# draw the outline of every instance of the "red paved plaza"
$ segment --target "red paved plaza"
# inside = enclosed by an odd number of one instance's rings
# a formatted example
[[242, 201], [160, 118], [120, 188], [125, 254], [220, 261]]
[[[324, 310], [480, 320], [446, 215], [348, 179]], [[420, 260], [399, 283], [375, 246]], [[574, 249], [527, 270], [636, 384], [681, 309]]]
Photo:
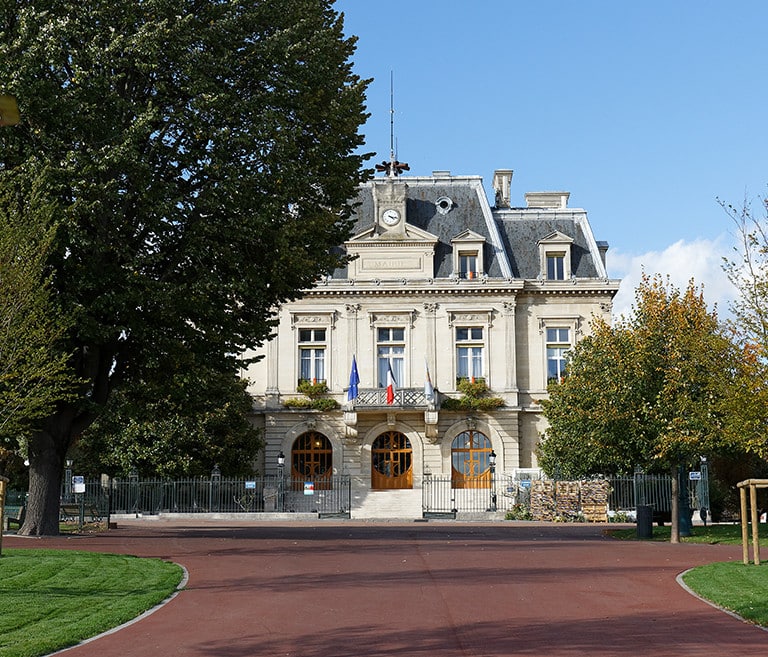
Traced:
[[681, 545], [613, 540], [604, 537], [605, 525], [559, 525], [524, 523], [371, 523], [328, 521], [297, 524], [183, 524], [141, 519], [100, 535], [54, 539], [4, 538], [4, 547], [58, 547], [159, 557], [182, 564], [190, 574], [186, 588], [171, 602], [139, 622], [67, 651], [68, 657], [142, 657], [174, 655], [224, 657], [277, 656], [305, 657], [480, 656], [538, 655], [551, 657], [583, 655], [726, 656], [768, 656], [768, 632], [735, 619], [690, 595], [675, 581], [678, 574], [690, 567], [710, 562], [742, 559], [740, 546]]

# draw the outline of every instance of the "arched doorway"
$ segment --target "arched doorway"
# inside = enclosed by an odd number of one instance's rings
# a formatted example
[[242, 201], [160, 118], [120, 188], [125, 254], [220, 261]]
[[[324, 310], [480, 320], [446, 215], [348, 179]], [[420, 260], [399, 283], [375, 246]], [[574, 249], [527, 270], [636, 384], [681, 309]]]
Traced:
[[371, 456], [371, 489], [410, 489], [413, 485], [412, 463], [413, 457], [410, 441], [405, 435], [397, 431], [387, 431], [376, 438], [372, 445]]
[[315, 490], [331, 488], [331, 478], [333, 471], [333, 449], [330, 441], [324, 434], [314, 431], [307, 431], [297, 437], [293, 444], [291, 452], [291, 478], [294, 483], [294, 487], [303, 487], [304, 482], [311, 481], [315, 483]]
[[490, 462], [489, 457], [492, 451], [492, 445], [487, 436], [481, 432], [472, 430], [461, 432], [453, 441], [451, 449], [451, 458], [452, 466], [451, 471], [453, 488], [491, 488], [491, 481]]

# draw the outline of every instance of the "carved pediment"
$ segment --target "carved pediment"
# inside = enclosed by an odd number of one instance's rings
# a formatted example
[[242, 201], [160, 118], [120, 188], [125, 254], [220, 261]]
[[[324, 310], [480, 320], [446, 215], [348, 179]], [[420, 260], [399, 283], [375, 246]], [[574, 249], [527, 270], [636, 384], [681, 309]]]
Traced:
[[484, 243], [487, 239], [483, 236], [471, 230], [466, 230], [451, 239], [451, 243], [460, 243], [464, 242], [471, 243]]
[[395, 235], [385, 232], [379, 233], [376, 224], [354, 236], [345, 243], [348, 254], [354, 258], [348, 265], [348, 275], [350, 279], [363, 280], [406, 278], [433, 278], [435, 249], [438, 239], [435, 235], [411, 225], [406, 225], [404, 235]]
[[555, 231], [538, 241], [538, 245], [551, 244], [570, 244], [574, 242], [573, 238], [558, 231]]

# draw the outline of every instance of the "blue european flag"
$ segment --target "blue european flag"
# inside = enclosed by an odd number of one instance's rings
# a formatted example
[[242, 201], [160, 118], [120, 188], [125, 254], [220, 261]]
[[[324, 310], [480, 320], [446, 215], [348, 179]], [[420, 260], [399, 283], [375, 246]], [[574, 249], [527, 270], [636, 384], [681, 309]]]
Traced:
[[358, 385], [360, 381], [357, 368], [355, 356], [353, 355], [352, 365], [350, 375], [347, 399], [351, 401], [358, 397]]

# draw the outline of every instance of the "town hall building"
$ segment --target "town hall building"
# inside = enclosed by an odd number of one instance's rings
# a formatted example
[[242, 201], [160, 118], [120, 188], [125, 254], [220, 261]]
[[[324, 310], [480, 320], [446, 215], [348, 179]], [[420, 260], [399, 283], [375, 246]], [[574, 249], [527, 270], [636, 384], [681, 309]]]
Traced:
[[593, 317], [609, 318], [620, 281], [609, 278], [606, 267], [607, 242], [595, 240], [585, 210], [569, 207], [569, 192], [526, 192], [522, 206], [511, 204], [512, 170], [497, 170], [493, 176], [494, 198], [489, 202], [481, 177], [435, 171], [431, 176], [407, 177], [393, 157], [383, 174], [361, 185], [356, 199], [353, 234], [340, 248], [351, 260], [296, 299], [279, 307], [276, 336], [263, 347], [261, 360], [247, 368], [256, 421], [266, 445], [258, 468], [271, 474], [279, 461], [287, 477], [323, 488], [336, 475], [349, 475], [353, 492], [352, 516], [392, 516], [417, 515], [422, 508], [424, 483], [442, 476], [454, 491], [489, 488], [492, 476], [537, 472], [536, 446], [547, 427], [540, 406], [549, 382], [564, 376], [566, 352], [589, 330]]

